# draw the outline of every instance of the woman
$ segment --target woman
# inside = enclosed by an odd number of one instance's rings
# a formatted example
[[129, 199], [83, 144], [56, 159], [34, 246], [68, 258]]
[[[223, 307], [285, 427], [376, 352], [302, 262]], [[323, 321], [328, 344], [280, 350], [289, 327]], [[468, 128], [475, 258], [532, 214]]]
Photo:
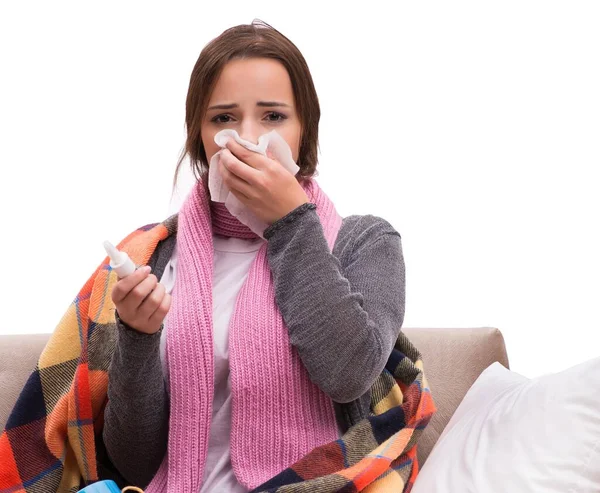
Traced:
[[[228, 29], [203, 49], [193, 70], [186, 102], [187, 152], [198, 182], [180, 211], [176, 233], [160, 243], [149, 262], [153, 273], [144, 268], [117, 282], [112, 292], [118, 327], [117, 345], [111, 361], [103, 435], [105, 477], [114, 472], [124, 482], [159, 491], [169, 485], [169, 491], [244, 492], [258, 486], [316, 447], [337, 438], [369, 413], [371, 385], [382, 371], [398, 337], [404, 316], [405, 284], [400, 234], [386, 220], [372, 215], [339, 217], [331, 201], [313, 180], [316, 171], [320, 109], [310, 72], [300, 51], [283, 34], [260, 22]], [[210, 161], [220, 149], [213, 137], [223, 129], [235, 129], [241, 138], [255, 144], [260, 136], [274, 130], [286, 141], [300, 170], [294, 177], [275, 159], [248, 150], [232, 139], [220, 155], [220, 174], [233, 195], [268, 226], [261, 236], [234, 217], [222, 203], [211, 201], [207, 181]]]

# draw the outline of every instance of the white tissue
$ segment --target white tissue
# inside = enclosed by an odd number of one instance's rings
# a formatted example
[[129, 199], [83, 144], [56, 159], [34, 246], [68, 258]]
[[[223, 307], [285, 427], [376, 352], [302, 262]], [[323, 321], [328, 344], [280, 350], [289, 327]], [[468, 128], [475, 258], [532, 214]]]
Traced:
[[[252, 212], [231, 192], [223, 181], [221, 174], [218, 168], [222, 150], [216, 153], [211, 159], [209, 166], [208, 185], [212, 201], [223, 202], [230, 213], [263, 239], [263, 232], [269, 225], [261, 220]], [[274, 158], [287, 170], [294, 176], [298, 173], [299, 167], [293, 160], [291, 149], [285, 140], [274, 130], [259, 137], [258, 145], [240, 138], [236, 130], [226, 129], [217, 133], [214, 138], [215, 143], [223, 149], [231, 137], [248, 149], [266, 156], [267, 148]]]

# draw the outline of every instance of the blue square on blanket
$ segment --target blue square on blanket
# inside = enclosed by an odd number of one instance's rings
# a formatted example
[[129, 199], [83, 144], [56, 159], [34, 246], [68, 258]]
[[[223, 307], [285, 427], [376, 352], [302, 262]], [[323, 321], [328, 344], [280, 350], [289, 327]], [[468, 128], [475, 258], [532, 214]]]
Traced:
[[9, 417], [5, 427], [7, 430], [37, 421], [46, 417], [46, 408], [39, 371], [35, 370], [29, 377]]

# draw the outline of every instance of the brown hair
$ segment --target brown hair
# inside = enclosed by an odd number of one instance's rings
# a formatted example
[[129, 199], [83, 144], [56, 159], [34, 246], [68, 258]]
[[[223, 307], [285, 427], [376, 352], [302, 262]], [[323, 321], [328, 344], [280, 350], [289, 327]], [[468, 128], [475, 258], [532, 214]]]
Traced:
[[208, 163], [201, 137], [201, 124], [213, 89], [225, 64], [234, 59], [259, 57], [270, 58], [280, 61], [286, 69], [290, 77], [297, 110], [302, 128], [298, 161], [299, 171], [297, 176], [301, 179], [315, 174], [317, 164], [318, 142], [318, 126], [320, 118], [320, 106], [310, 71], [302, 54], [290, 40], [274, 28], [262, 21], [256, 20], [248, 25], [239, 25], [228, 29], [205, 46], [201, 52], [192, 72], [186, 100], [186, 124], [187, 136], [185, 146], [177, 164], [173, 184], [175, 188], [180, 167], [186, 155], [189, 155], [193, 173], [197, 179], [208, 170]]

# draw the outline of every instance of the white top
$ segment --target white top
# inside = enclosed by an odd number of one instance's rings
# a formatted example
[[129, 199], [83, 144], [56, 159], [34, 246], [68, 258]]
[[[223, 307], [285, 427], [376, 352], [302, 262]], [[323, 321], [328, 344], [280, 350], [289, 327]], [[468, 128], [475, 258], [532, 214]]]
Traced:
[[[259, 238], [251, 240], [213, 235], [214, 245], [213, 310], [214, 365], [214, 395], [210, 435], [202, 486], [199, 493], [244, 493], [249, 491], [237, 481], [232, 468], [230, 456], [231, 406], [231, 391], [229, 375], [229, 351], [228, 346], [229, 324], [238, 294], [246, 279], [250, 268], [260, 248], [266, 240]], [[177, 252], [175, 248], [160, 280], [168, 293], [172, 292], [175, 280], [175, 268], [177, 260]], [[167, 328], [165, 324], [161, 335], [160, 346], [160, 354], [165, 380], [168, 384], [168, 369], [165, 364], [166, 338]]]

